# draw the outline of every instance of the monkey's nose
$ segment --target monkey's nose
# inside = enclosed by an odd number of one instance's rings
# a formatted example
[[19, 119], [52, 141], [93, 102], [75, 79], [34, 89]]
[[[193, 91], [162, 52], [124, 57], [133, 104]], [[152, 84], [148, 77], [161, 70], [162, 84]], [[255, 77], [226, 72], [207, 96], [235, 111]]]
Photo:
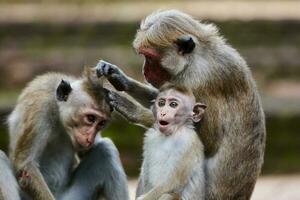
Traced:
[[92, 145], [92, 141], [90, 141], [87, 137], [86, 144], [87, 142], [87, 147], [91, 146]]

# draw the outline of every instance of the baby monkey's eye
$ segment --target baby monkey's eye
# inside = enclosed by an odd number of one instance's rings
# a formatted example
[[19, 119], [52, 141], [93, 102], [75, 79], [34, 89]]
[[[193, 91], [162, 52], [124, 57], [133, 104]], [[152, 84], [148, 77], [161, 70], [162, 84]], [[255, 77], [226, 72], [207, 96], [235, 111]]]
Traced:
[[170, 105], [170, 107], [175, 108], [179, 105], [178, 104], [177, 102], [172, 102], [168, 105]]
[[158, 102], [158, 106], [161, 107], [163, 107], [165, 104], [165, 100], [159, 100]]
[[95, 123], [96, 120], [96, 116], [91, 114], [88, 114], [87, 117], [88, 122], [91, 123]]

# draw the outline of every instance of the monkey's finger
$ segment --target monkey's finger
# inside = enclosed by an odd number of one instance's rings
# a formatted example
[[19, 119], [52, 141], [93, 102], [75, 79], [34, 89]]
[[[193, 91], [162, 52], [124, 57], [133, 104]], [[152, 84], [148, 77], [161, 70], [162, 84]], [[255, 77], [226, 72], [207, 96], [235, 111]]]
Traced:
[[106, 63], [103, 69], [105, 75], [110, 76], [113, 74], [117, 73], [117, 67], [111, 64], [106, 62]]
[[110, 92], [108, 95], [109, 103], [111, 106], [115, 107], [117, 105], [116, 96], [113, 92]]
[[104, 69], [106, 65], [106, 62], [102, 60], [100, 60], [97, 64], [95, 68], [96, 68], [96, 73], [98, 77], [100, 77], [104, 75]]
[[114, 108], [111, 104], [111, 99], [110, 101], [109, 94], [112, 92], [106, 88], [103, 88], [104, 93], [104, 97], [105, 101], [109, 104], [110, 108], [110, 111], [113, 112]]

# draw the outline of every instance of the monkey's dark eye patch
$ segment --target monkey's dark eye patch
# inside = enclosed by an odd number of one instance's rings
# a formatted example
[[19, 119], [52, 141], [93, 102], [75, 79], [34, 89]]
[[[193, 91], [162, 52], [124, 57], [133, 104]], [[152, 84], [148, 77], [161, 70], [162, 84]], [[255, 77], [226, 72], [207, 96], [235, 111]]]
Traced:
[[158, 105], [159, 107], [163, 107], [165, 104], [165, 100], [162, 100], [162, 99], [158, 101]]
[[103, 128], [107, 123], [107, 120], [103, 120], [99, 122], [98, 125], [99, 128]]
[[170, 107], [175, 108], [179, 105], [178, 104], [177, 102], [172, 102], [168, 105], [170, 105]]
[[91, 114], [89, 114], [85, 117], [87, 117], [88, 122], [93, 124], [93, 122], [94, 124], [96, 120], [96, 116]]

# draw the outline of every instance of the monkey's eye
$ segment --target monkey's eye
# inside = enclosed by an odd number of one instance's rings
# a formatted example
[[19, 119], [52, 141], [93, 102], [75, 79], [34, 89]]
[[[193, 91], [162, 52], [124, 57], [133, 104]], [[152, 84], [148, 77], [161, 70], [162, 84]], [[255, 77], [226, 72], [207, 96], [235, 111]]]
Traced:
[[165, 104], [165, 100], [159, 100], [158, 102], [158, 106], [161, 107], [163, 107]]
[[99, 122], [97, 126], [98, 126], [99, 129], [103, 128], [106, 124], [107, 122], [107, 120], [103, 120]]
[[170, 105], [170, 107], [175, 108], [179, 105], [178, 104], [177, 102], [172, 102], [168, 105]]
[[96, 116], [91, 114], [89, 114], [85, 117], [87, 117], [87, 120], [88, 122], [93, 124], [93, 122], [94, 124], [96, 120]]

